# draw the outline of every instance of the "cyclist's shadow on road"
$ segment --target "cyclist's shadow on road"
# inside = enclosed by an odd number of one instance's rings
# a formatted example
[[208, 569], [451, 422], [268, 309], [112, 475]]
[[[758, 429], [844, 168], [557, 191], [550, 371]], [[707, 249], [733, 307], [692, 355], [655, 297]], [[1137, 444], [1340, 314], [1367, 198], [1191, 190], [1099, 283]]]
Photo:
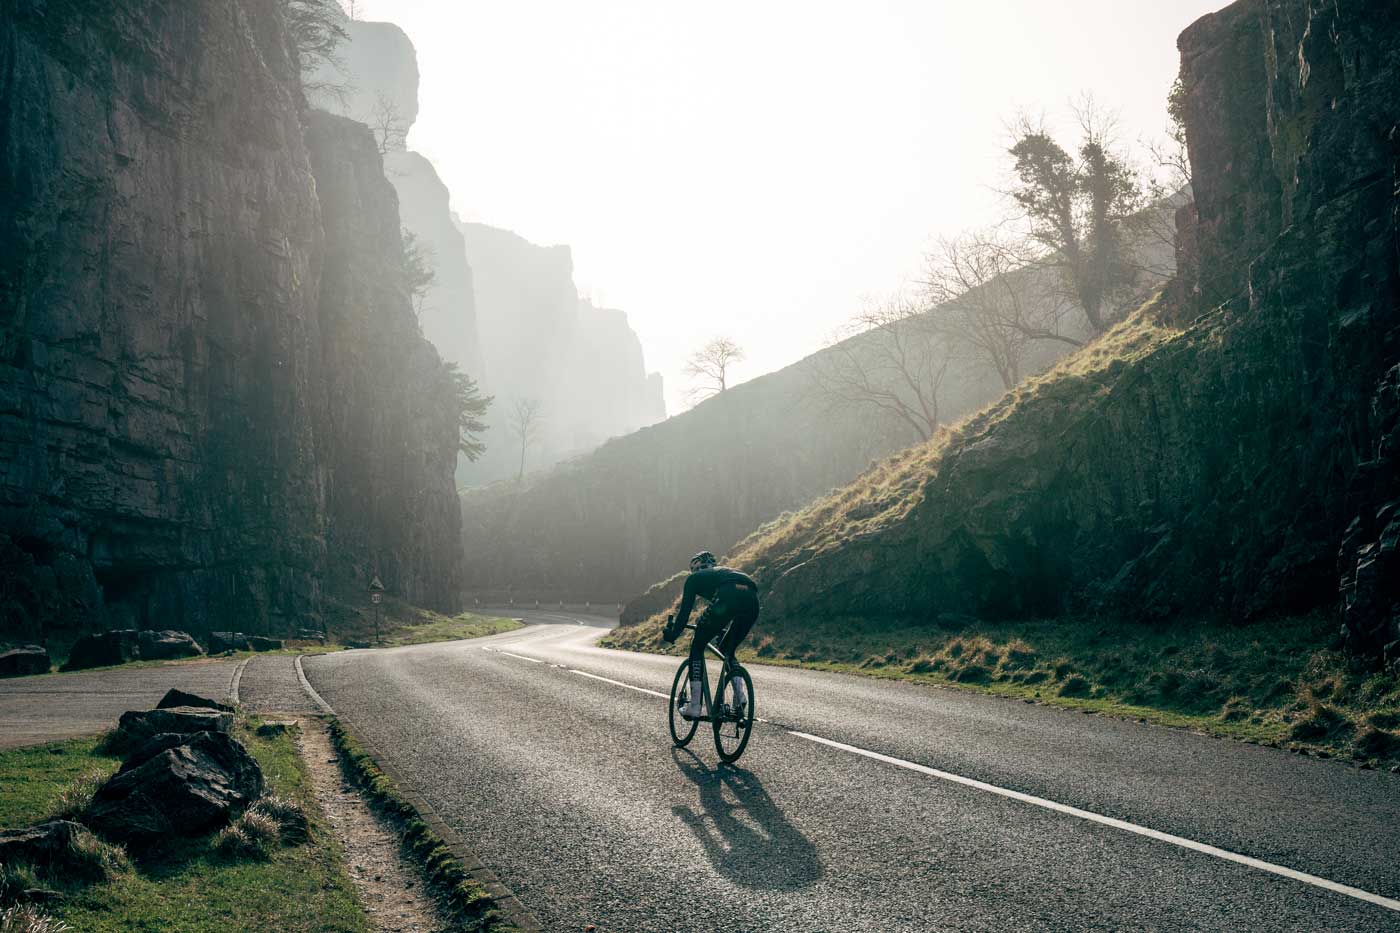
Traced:
[[824, 875], [815, 846], [785, 818], [754, 773], [733, 765], [711, 767], [687, 749], [671, 749], [676, 766], [699, 790], [699, 809], [677, 805], [671, 809], [693, 831], [716, 870], [737, 884], [773, 890], [793, 890], [811, 886]]

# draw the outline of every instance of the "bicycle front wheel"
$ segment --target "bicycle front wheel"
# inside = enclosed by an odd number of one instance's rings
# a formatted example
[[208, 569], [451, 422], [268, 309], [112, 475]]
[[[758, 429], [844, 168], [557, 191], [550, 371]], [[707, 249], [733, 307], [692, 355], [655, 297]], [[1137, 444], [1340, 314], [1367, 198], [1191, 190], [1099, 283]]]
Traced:
[[687, 720], [680, 715], [681, 708], [687, 704], [689, 699], [689, 677], [690, 663], [688, 659], [681, 663], [676, 673], [670, 693], [668, 709], [668, 724], [675, 746], [684, 747], [692, 740], [698, 725], [698, 720]]
[[[715, 698], [713, 725], [714, 740], [718, 755], [725, 762], [732, 763], [742, 755], [748, 743], [754, 719], [755, 697], [751, 678], [745, 668], [737, 667], [732, 679], [728, 669], [722, 674]], [[734, 692], [735, 680], [742, 678], [746, 700], [742, 707], [737, 707], [734, 702]]]

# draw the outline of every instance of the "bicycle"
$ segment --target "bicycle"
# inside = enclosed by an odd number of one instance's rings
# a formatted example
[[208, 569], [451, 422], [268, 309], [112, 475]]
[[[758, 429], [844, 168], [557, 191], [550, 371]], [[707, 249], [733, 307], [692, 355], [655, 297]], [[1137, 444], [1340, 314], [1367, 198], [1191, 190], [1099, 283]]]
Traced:
[[[689, 702], [690, 660], [688, 656], [679, 666], [671, 688], [668, 712], [668, 724], [675, 747], [685, 747], [692, 739], [701, 720], [712, 723], [715, 746], [719, 757], [728, 764], [736, 761], [743, 753], [748, 743], [754, 719], [755, 695], [751, 677], [737, 660], [725, 655], [716, 644], [728, 632], [727, 628], [706, 644], [706, 649], [719, 657], [723, 663], [717, 689], [712, 700], [704, 654], [700, 660], [700, 677], [704, 715], [693, 719], [683, 717], [680, 711]], [[748, 701], [736, 711], [732, 705], [732, 685], [735, 678], [742, 678]], [[697, 627], [689, 622], [684, 628], [693, 631]]]

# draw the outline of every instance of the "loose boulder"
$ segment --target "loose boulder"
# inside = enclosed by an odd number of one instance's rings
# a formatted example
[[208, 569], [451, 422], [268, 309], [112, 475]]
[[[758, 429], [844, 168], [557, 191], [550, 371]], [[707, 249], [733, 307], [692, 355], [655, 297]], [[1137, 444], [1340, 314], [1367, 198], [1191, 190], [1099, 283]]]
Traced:
[[80, 637], [73, 645], [68, 658], [62, 669], [66, 671], [121, 664], [139, 657], [137, 629], [124, 629], [96, 633]]
[[210, 631], [208, 639], [210, 653], [216, 654], [228, 651], [243, 651], [250, 650], [248, 635], [240, 632], [220, 631]]
[[232, 707], [204, 697], [183, 691], [172, 687], [167, 692], [157, 704], [156, 709], [168, 709], [182, 707], [204, 708], [229, 712], [233, 711]]
[[51, 663], [48, 653], [43, 647], [35, 645], [23, 645], [0, 651], [0, 677], [25, 676], [46, 673], [50, 670]]
[[250, 636], [248, 641], [252, 650], [260, 652], [264, 651], [279, 650], [283, 648], [284, 644], [282, 640], [261, 636]]
[[96, 881], [107, 877], [122, 861], [120, 853], [103, 844], [85, 827], [75, 822], [64, 820], [55, 820], [20, 829], [0, 830], [0, 865], [31, 865], [42, 878], [61, 878], [67, 881]]
[[138, 650], [142, 659], [151, 660], [174, 659], [199, 656], [204, 654], [203, 650], [187, 632], [173, 630], [147, 631], [138, 632]]
[[[97, 791], [85, 817], [89, 826], [110, 839], [139, 844], [149, 843], [169, 834], [194, 835], [221, 825], [244, 810], [263, 793], [263, 775], [257, 763], [237, 741], [223, 731], [188, 735], [182, 744], [164, 748], [135, 764], [139, 756], [133, 755], [128, 764]], [[138, 750], [143, 755], [151, 746]]]
[[163, 733], [191, 734], [205, 731], [227, 733], [233, 725], [233, 714], [220, 710], [196, 707], [176, 707], [162, 709], [127, 711], [121, 715], [117, 729], [109, 741], [110, 746], [116, 748], [134, 748], [144, 743], [154, 736]]

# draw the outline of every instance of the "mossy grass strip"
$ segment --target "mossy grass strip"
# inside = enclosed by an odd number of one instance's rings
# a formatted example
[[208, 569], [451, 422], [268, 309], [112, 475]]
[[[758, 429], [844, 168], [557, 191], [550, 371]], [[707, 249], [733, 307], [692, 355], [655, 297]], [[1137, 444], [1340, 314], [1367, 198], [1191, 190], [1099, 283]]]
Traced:
[[428, 817], [404, 795], [367, 749], [337, 718], [329, 719], [333, 744], [344, 766], [375, 807], [393, 823], [402, 835], [405, 850], [420, 864], [429, 883], [466, 930], [496, 933], [533, 929], [532, 922], [523, 917], [512, 920], [496, 896], [472, 874], [465, 862], [430, 824]]
[[[1365, 768], [1400, 768], [1400, 671], [1376, 669], [1330, 645], [1338, 626], [1326, 612], [1300, 616], [1273, 618], [1249, 624], [1181, 619], [1162, 624], [1130, 623], [1105, 617], [1006, 621], [950, 620], [948, 624], [885, 623], [860, 618], [806, 620], [801, 627], [760, 623], [738, 654], [744, 662], [822, 670], [971, 691], [1069, 709], [1143, 721], [1323, 757], [1343, 758]], [[608, 647], [679, 654], [688, 649], [685, 638], [672, 647], [661, 642], [662, 618], [657, 617], [612, 631], [599, 643]]]
[[[42, 910], [78, 931], [176, 930], [194, 933], [222, 933], [229, 930], [264, 930], [363, 933], [369, 926], [345, 866], [342, 850], [315, 801], [310, 776], [290, 733], [257, 736], [258, 718], [239, 716], [233, 732], [263, 768], [268, 793], [302, 810], [307, 818], [305, 841], [269, 846], [260, 858], [229, 858], [215, 850], [215, 833], [190, 838], [172, 837], [157, 847], [131, 852], [129, 868], [111, 872], [108, 880], [59, 886], [62, 898]], [[11, 828], [37, 823], [60, 811], [77, 809], [90, 772], [111, 773], [120, 760], [101, 751], [101, 739], [95, 737], [0, 751], [0, 827]]]

